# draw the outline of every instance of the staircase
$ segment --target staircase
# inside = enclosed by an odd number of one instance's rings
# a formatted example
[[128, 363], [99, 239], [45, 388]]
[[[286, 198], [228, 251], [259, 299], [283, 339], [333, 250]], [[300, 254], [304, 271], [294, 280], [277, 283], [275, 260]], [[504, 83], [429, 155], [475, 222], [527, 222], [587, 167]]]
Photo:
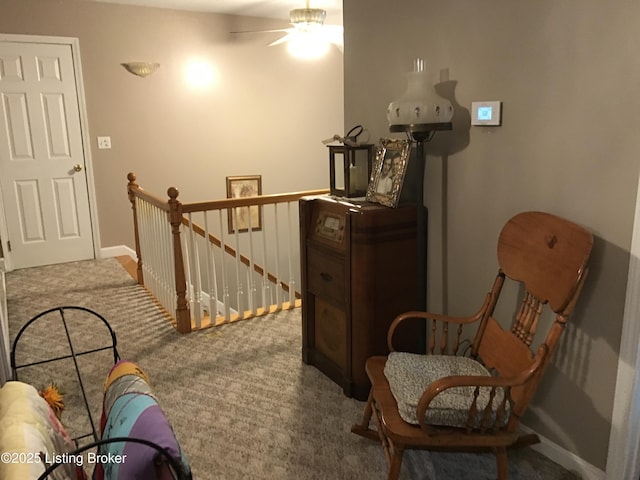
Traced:
[[[265, 195], [192, 203], [181, 203], [178, 190], [172, 187], [167, 190], [168, 199], [163, 199], [146, 191], [138, 185], [135, 173], [129, 173], [127, 189], [132, 208], [137, 260], [135, 276], [140, 284], [146, 287], [173, 320], [177, 330], [183, 333], [265, 315], [281, 310], [299, 307], [301, 295], [296, 286], [300, 284], [299, 235], [298, 201], [301, 197], [326, 194], [329, 190], [318, 190], [272, 195]], [[259, 219], [258, 225], [251, 225], [254, 217]]]

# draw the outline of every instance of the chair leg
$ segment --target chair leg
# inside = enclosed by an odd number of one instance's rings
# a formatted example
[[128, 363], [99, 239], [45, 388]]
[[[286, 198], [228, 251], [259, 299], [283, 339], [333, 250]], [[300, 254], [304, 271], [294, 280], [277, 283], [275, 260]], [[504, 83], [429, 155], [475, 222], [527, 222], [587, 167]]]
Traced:
[[393, 453], [390, 459], [389, 467], [388, 480], [397, 480], [400, 474], [401, 467], [404, 450], [403, 446], [394, 445], [392, 449]]
[[496, 454], [498, 480], [507, 480], [508, 478], [507, 450], [506, 447], [499, 447], [495, 449], [495, 456]]
[[370, 423], [373, 411], [373, 389], [371, 389], [365, 408], [361, 422], [358, 424], [354, 424], [351, 428], [351, 432], [373, 440], [378, 440], [378, 434], [370, 428]]

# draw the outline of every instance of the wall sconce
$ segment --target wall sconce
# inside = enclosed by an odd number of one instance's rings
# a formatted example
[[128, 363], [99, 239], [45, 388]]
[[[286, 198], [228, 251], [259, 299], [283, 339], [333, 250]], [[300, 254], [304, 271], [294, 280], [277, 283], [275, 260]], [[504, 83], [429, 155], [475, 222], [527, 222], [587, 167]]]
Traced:
[[120, 64], [129, 72], [133, 74], [144, 78], [153, 73], [160, 67], [160, 63], [144, 62], [129, 62]]

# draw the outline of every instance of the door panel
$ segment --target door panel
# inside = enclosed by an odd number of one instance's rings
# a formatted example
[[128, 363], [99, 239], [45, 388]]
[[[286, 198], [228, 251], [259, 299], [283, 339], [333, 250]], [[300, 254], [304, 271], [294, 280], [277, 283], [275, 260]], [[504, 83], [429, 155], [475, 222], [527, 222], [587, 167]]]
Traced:
[[43, 116], [45, 123], [47, 134], [49, 153], [50, 158], [54, 158], [61, 159], [70, 158], [70, 153], [68, 137], [66, 129], [66, 118], [64, 106], [64, 98], [58, 94], [46, 94], [42, 96], [43, 102]]
[[93, 239], [80, 119], [72, 50], [70, 45], [37, 43], [0, 42], [0, 184], [14, 268], [20, 268], [94, 258]]
[[58, 230], [60, 238], [71, 238], [78, 237], [80, 233], [78, 222], [77, 209], [75, 195], [75, 186], [73, 182], [73, 178], [65, 178], [61, 179], [53, 179], [54, 187], [56, 212], [58, 216]]
[[37, 182], [33, 181], [16, 181], [16, 198], [21, 229], [23, 243], [41, 242], [45, 240], [42, 213], [40, 206], [40, 197]]
[[8, 94], [4, 96], [6, 122], [8, 123], [8, 140], [10, 149], [9, 153], [15, 162], [23, 159], [33, 159], [33, 149], [31, 141], [31, 134], [28, 119], [26, 96], [25, 94]]

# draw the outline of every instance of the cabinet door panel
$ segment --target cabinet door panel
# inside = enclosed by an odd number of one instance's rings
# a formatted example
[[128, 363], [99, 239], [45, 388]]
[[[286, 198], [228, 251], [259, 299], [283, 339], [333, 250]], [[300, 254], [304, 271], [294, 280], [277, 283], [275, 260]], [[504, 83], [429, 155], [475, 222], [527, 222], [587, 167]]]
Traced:
[[320, 299], [316, 298], [315, 305], [315, 338], [317, 350], [328, 358], [338, 366], [344, 374], [346, 369], [347, 357], [347, 319], [344, 311], [329, 304]]
[[344, 260], [338, 260], [329, 255], [323, 253], [310, 248], [308, 259], [308, 288], [315, 295], [332, 301], [339, 305], [345, 305], [345, 299], [346, 289]]

